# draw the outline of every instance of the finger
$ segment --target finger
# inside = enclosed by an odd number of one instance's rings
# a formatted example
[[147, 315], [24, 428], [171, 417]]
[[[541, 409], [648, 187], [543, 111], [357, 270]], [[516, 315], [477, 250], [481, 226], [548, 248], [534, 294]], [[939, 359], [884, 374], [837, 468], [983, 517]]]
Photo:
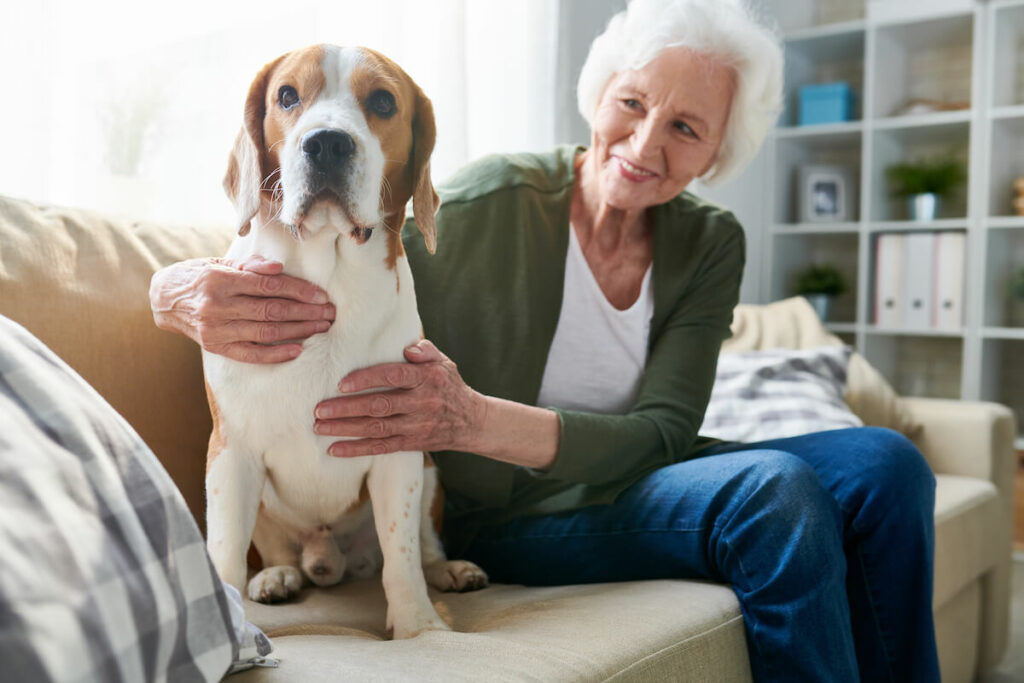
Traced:
[[253, 254], [245, 257], [239, 261], [232, 263], [238, 269], [265, 275], [276, 275], [281, 273], [284, 267], [282, 263], [266, 259], [261, 256]]
[[404, 392], [396, 391], [383, 392], [346, 397], [328, 399], [319, 403], [315, 409], [315, 417], [324, 420], [357, 417], [385, 417], [412, 412], [411, 397]]
[[383, 439], [398, 436], [410, 436], [423, 427], [422, 422], [407, 416], [383, 418], [363, 417], [331, 420], [317, 420], [314, 424], [314, 432], [321, 435], [343, 437]]
[[392, 437], [384, 439], [364, 439], [336, 442], [329, 447], [328, 453], [334, 457], [345, 458], [378, 455], [408, 450], [404, 437]]
[[306, 339], [315, 334], [326, 332], [330, 327], [330, 321], [321, 320], [317, 321], [291, 322], [278, 323], [268, 322], [233, 321], [218, 329], [214, 334], [230, 336], [230, 340], [224, 340], [228, 343], [237, 342], [254, 342], [258, 344], [275, 344], [286, 341], [297, 341]]
[[333, 320], [336, 314], [336, 310], [333, 304], [320, 304], [302, 303], [287, 299], [241, 296], [232, 298], [230, 304], [233, 308], [232, 313], [234, 318], [254, 321], [287, 321], [291, 322], [304, 321]]
[[410, 389], [420, 385], [423, 381], [422, 374], [417, 367], [408, 363], [391, 363], [373, 366], [354, 371], [345, 377], [339, 384], [339, 390], [344, 393], [348, 393], [377, 388], [397, 388]]
[[422, 339], [416, 343], [407, 347], [404, 351], [406, 359], [413, 363], [433, 362], [447, 360], [447, 358], [433, 343], [426, 339]]
[[316, 304], [325, 304], [329, 301], [326, 292], [309, 282], [304, 280], [283, 274], [273, 275], [266, 275], [254, 272], [240, 271], [225, 287], [225, 293], [231, 295], [243, 295], [257, 297], [267, 297], [286, 298], [305, 303]]
[[292, 360], [302, 353], [302, 347], [298, 344], [287, 344], [268, 346], [246, 342], [238, 342], [217, 347], [212, 347], [207, 350], [220, 354], [237, 361], [252, 364], [271, 364], [284, 362]]

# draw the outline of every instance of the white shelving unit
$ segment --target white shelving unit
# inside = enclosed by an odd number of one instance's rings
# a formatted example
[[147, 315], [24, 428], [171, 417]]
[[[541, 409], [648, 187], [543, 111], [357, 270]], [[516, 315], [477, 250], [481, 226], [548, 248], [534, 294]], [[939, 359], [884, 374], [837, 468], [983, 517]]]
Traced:
[[[829, 328], [863, 352], [901, 394], [998, 401], [1012, 407], [1024, 426], [1024, 320], [1010, 313], [1008, 291], [1011, 273], [1024, 266], [1024, 218], [1014, 215], [1012, 181], [1024, 175], [1024, 0], [945, 0], [940, 3], [906, 3], [914, 9], [896, 20], [878, 16], [869, 0], [847, 0], [839, 21], [827, 22], [839, 6], [835, 0], [764, 0], [786, 36], [786, 106], [767, 146], [766, 208], [771, 219], [765, 238], [762, 287], [770, 300], [791, 296], [793, 275], [809, 263], [833, 263], [846, 275], [850, 290], [835, 301]], [[966, 235], [964, 326], [956, 332], [881, 328], [873, 324], [875, 241], [881, 233], [958, 230]], [[969, 175], [964, 188], [943, 202], [939, 218], [931, 222], [909, 222], [904, 205], [890, 195], [884, 172], [891, 164], [939, 154], [962, 160]], [[799, 223], [797, 169], [806, 164], [837, 164], [851, 169], [857, 179], [857, 205], [851, 221], [836, 223]], [[846, 80], [859, 97], [855, 120], [844, 123], [798, 127], [798, 91], [802, 85]], [[966, 103], [967, 109], [901, 116], [898, 111], [914, 97]]]

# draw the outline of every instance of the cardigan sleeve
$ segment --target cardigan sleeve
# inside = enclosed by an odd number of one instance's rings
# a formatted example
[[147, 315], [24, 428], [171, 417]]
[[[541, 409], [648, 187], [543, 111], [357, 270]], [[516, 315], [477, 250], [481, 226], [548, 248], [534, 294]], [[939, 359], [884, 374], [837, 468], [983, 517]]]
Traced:
[[742, 230], [731, 214], [720, 214], [725, 235], [709, 253], [684, 289], [667, 319], [655, 330], [638, 397], [631, 411], [624, 415], [606, 415], [556, 409], [561, 423], [560, 442], [554, 465], [545, 472], [533, 471], [536, 477], [592, 485], [599, 485], [635, 478], [655, 469], [685, 459], [692, 451], [712, 389], [721, 342], [729, 336], [733, 309], [737, 303], [745, 258], [745, 244]]

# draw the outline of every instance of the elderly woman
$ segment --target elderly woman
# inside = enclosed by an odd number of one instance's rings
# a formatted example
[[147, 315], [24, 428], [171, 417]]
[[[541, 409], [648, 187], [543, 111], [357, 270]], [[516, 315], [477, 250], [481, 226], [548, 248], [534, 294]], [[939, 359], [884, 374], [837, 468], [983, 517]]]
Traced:
[[[323, 401], [309, 421], [318, 433], [356, 439], [335, 442], [329, 454], [343, 458], [414, 449], [434, 451], [447, 494], [446, 539], [450, 552], [478, 561], [499, 582], [550, 584], [679, 577], [731, 583], [745, 615], [751, 665], [757, 680], [938, 680], [938, 668], [931, 612], [934, 480], [920, 453], [901, 435], [881, 429], [842, 430], [758, 444], [716, 444], [697, 435], [713, 382], [720, 343], [727, 335], [744, 265], [744, 236], [733, 215], [684, 191], [694, 178], [715, 179], [734, 173], [754, 156], [776, 115], [781, 96], [782, 57], [776, 40], [738, 3], [725, 0], [635, 0], [594, 43], [579, 81], [579, 107], [593, 128], [590, 148], [563, 147], [547, 154], [492, 157], [473, 164], [447, 182], [437, 220], [439, 253], [429, 257], [418, 239], [406, 240], [427, 339], [405, 350], [408, 363], [370, 367], [339, 379], [340, 396]], [[152, 303], [158, 325], [190, 335], [210, 350], [260, 363], [285, 360], [302, 351], [298, 344], [259, 347], [254, 340], [303, 338], [324, 329], [334, 312], [312, 285], [284, 276], [273, 262], [226, 265], [210, 259], [174, 265], [154, 277]], [[391, 391], [346, 396], [373, 387]]]

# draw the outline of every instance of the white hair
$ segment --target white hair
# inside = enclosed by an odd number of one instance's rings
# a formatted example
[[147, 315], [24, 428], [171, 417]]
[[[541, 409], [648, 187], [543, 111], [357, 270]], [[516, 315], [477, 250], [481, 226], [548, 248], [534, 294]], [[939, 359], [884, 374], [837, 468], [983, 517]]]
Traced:
[[739, 172], [753, 159], [778, 116], [782, 102], [783, 56], [777, 34], [759, 21], [745, 0], [632, 0], [626, 9], [613, 17], [604, 32], [594, 40], [578, 81], [577, 91], [579, 111], [591, 126], [600, 99], [611, 78], [620, 71], [640, 69], [668, 47], [686, 47], [734, 70], [736, 83], [725, 133], [714, 161], [702, 178], [705, 183], [718, 182]]

